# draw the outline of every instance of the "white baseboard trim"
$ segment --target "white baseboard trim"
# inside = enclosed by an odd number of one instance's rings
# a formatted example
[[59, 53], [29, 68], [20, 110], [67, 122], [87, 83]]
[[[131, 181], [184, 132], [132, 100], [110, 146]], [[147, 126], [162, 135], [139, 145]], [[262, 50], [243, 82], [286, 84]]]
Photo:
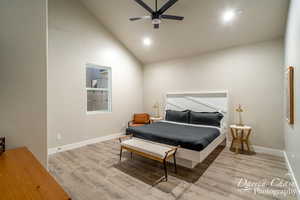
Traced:
[[[269, 148], [255, 145], [251, 145], [251, 146], [256, 153], [263, 153], [276, 156], [284, 157], [284, 151], [277, 149]], [[231, 143], [232, 142], [227, 139], [227, 147], [230, 147]]]
[[286, 152], [284, 150], [284, 156], [286, 163], [287, 166], [293, 182], [294, 182], [297, 192], [297, 199], [300, 200], [300, 189], [297, 181], [295, 177], [294, 172], [289, 161], [288, 157]]
[[255, 152], [259, 153], [263, 153], [272, 155], [277, 156], [284, 157], [284, 151], [277, 149], [269, 148], [260, 146], [252, 145], [252, 149], [253, 148]]
[[109, 140], [114, 139], [122, 135], [124, 135], [124, 133], [116, 133], [118, 134], [113, 134], [105, 136], [95, 138], [82, 141], [81, 142], [64, 145], [52, 148], [48, 148], [48, 155], [51, 155], [56, 153], [65, 151], [78, 148], [81, 147], [91, 144], [93, 144]]

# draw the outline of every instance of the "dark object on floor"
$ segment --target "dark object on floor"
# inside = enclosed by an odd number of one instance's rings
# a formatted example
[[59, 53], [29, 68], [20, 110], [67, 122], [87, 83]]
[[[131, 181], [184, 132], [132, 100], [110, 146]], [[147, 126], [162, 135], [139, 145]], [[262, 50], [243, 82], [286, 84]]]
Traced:
[[5, 152], [5, 137], [0, 137], [0, 155]]

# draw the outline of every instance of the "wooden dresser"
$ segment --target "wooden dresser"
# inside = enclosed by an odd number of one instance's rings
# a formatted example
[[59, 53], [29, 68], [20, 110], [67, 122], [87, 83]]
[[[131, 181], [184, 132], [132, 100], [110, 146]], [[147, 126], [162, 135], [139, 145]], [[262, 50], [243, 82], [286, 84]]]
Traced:
[[3, 153], [0, 157], [0, 200], [70, 200], [69, 196], [47, 171], [37, 160], [30, 151], [26, 148], [16, 148], [18, 149], [9, 150]]

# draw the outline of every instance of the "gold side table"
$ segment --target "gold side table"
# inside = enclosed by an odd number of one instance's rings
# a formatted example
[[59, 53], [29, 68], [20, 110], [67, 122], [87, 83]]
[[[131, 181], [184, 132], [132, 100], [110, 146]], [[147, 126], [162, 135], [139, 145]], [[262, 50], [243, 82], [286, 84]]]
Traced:
[[[235, 143], [235, 153], [251, 153], [249, 143], [249, 137], [252, 131], [252, 128], [249, 126], [231, 125], [230, 128], [232, 136], [232, 142], [230, 148], [233, 152], [233, 147]], [[245, 151], [244, 147], [244, 143], [247, 147], [247, 151]], [[238, 148], [241, 147], [240, 149]]]

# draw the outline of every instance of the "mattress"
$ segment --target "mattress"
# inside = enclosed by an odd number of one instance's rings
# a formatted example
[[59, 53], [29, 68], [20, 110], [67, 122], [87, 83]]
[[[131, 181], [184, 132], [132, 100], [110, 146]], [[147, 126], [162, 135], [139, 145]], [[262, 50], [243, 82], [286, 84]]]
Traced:
[[147, 125], [139, 127], [130, 127], [126, 129], [126, 134], [133, 134], [133, 136], [142, 139], [174, 146], [180, 146], [180, 147], [192, 150], [199, 151], [203, 150], [207, 146], [215, 139], [221, 134], [219, 127], [207, 126], [203, 126], [199, 125], [195, 126], [186, 124], [178, 123], [174, 123], [163, 121], [157, 122]]

